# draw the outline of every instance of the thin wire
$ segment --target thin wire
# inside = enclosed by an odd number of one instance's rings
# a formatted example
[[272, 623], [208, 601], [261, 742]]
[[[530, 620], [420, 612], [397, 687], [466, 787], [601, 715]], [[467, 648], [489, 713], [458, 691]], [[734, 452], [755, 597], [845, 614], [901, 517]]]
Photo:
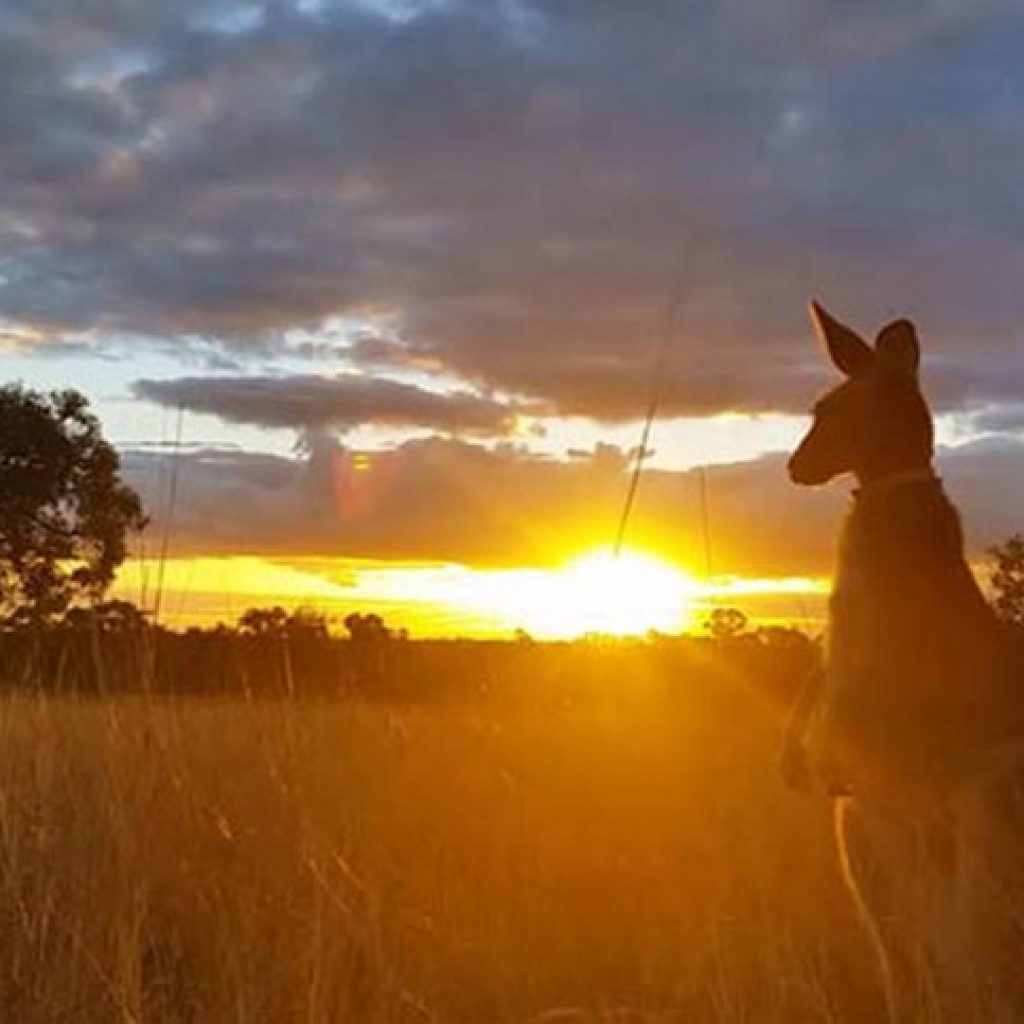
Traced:
[[184, 414], [183, 406], [179, 405], [177, 409], [176, 425], [173, 452], [170, 460], [171, 466], [164, 532], [160, 545], [153, 616], [154, 623], [159, 624], [163, 602], [165, 574], [176, 510], [181, 463], [181, 450]]
[[701, 507], [701, 519], [704, 551], [705, 569], [705, 579], [710, 582], [714, 576], [713, 548], [711, 530], [711, 522], [708, 481], [708, 471], [706, 466], [701, 466], [699, 472]]
[[649, 452], [649, 444], [662, 395], [670, 352], [674, 338], [677, 314], [681, 301], [682, 269], [681, 264], [674, 274], [662, 320], [648, 392], [649, 397], [645, 420], [627, 491], [617, 526], [613, 551], [615, 559], [620, 556], [624, 544], [629, 520], [633, 511], [644, 465]]

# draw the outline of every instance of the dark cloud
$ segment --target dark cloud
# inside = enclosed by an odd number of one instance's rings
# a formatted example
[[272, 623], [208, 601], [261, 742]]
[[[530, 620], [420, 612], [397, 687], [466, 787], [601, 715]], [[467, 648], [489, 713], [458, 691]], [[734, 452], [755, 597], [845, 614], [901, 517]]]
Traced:
[[401, 324], [398, 349], [356, 345], [351, 358], [439, 365], [476, 383], [549, 399], [566, 411], [620, 420], [640, 411], [668, 292], [679, 291], [676, 357], [663, 377], [665, 412], [802, 407], [823, 371], [809, 345], [803, 302], [813, 292], [865, 326], [899, 313], [916, 316], [935, 360], [935, 392], [947, 406], [997, 400], [1024, 383], [1021, 365], [993, 373], [1015, 348], [1024, 309], [1019, 270], [1024, 224], [1019, 184], [1024, 168], [1024, 12], [1012, 2], [774, 3], [565, 0], [457, 0], [403, 4], [401, 17], [383, 3], [196, 0], [7, 0], [0, 14], [0, 302], [7, 319], [51, 336], [95, 327], [189, 345], [189, 337], [265, 352], [282, 333], [341, 313], [392, 312]]
[[1012, 440], [1024, 439], [1024, 402], [1009, 402], [1005, 404], [983, 405], [974, 409], [968, 414], [956, 418], [955, 425], [963, 433], [970, 435], [988, 435], [1005, 436]]
[[265, 427], [319, 428], [332, 427], [344, 429], [362, 425], [397, 427], [427, 427], [438, 431], [489, 434], [507, 434], [514, 424], [515, 410], [507, 404], [464, 391], [440, 393], [392, 380], [349, 374], [332, 377], [301, 375], [269, 377], [208, 377], [137, 381], [133, 389], [135, 394], [164, 406], [215, 415], [226, 421]]
[[[367, 455], [348, 450], [329, 435], [313, 433], [304, 456], [291, 459], [234, 452], [189, 452], [176, 458], [138, 451], [126, 454], [126, 474], [146, 495], [157, 537], [164, 531], [168, 472], [176, 465], [179, 485], [172, 523], [175, 552], [247, 552], [283, 556], [311, 555], [455, 561], [478, 565], [555, 564], [573, 553], [612, 543], [625, 492], [630, 462], [618, 449], [604, 447], [571, 462], [541, 460], [505, 445], [494, 450], [454, 440], [412, 440], [394, 451]], [[789, 484], [782, 455], [711, 469], [707, 474], [712, 571], [752, 576], [827, 574], [832, 568], [834, 538], [849, 488], [841, 484], [818, 490], [799, 489]], [[1019, 510], [1024, 507], [1024, 443], [980, 442], [939, 454], [949, 491], [962, 509], [973, 554], [1023, 528]], [[644, 476], [627, 540], [655, 549], [703, 572], [706, 556], [701, 509], [701, 481], [697, 472], [652, 472]]]
[[[125, 455], [126, 476], [142, 490], [154, 519], [153, 529], [159, 536], [166, 521], [166, 481], [172, 465], [179, 478], [173, 519], [175, 550], [206, 553], [247, 552], [285, 556], [312, 555], [454, 561], [478, 565], [554, 564], [576, 551], [611, 543], [627, 483], [628, 458], [616, 449], [607, 446], [569, 463], [539, 459], [507, 446], [494, 450], [453, 440], [410, 441], [394, 451], [366, 455], [350, 451], [329, 435], [314, 432], [308, 439], [306, 454], [293, 458], [253, 456], [237, 452], [190, 452], [174, 457], [138, 451]], [[792, 571], [791, 522], [771, 514], [772, 505], [791, 497], [779, 459], [715, 472], [713, 488], [716, 499], [716, 535], [724, 569], [739, 570], [741, 557], [745, 571]], [[698, 480], [694, 474], [652, 474], [645, 482], [630, 533], [631, 541], [651, 545], [700, 567], [704, 543], [699, 535]], [[755, 490], [765, 512], [765, 527], [753, 550], [745, 529], [739, 550], [730, 506], [749, 497], [743, 490]], [[809, 506], [821, 505], [821, 496], [811, 496]], [[763, 501], [765, 489], [775, 498]]]
[[1020, 438], [996, 437], [982, 440], [940, 453], [939, 466], [943, 474], [947, 489], [960, 508], [963, 515], [968, 542], [974, 552], [978, 553], [1016, 533], [1024, 532], [1024, 443]]

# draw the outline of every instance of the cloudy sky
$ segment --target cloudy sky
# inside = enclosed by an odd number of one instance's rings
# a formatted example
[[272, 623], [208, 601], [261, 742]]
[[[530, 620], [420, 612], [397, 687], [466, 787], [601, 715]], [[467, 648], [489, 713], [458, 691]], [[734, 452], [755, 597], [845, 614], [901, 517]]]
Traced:
[[830, 381], [806, 322], [806, 300], [813, 294], [867, 333], [897, 314], [914, 318], [924, 339], [926, 388], [940, 417], [941, 469], [965, 514], [975, 551], [1024, 524], [1024, 12], [1017, 3], [640, 0], [6, 0], [0, 7], [0, 349], [4, 378], [84, 390], [95, 404], [165, 536], [170, 474], [176, 478], [171, 543], [175, 554], [450, 562], [479, 567], [540, 565], [610, 540], [650, 390], [656, 347], [670, 325], [651, 475], [643, 481], [634, 529], [639, 543], [701, 568], [697, 466], [708, 464], [716, 569], [745, 576], [824, 574], [843, 493], [794, 493], [781, 468], [815, 395]]

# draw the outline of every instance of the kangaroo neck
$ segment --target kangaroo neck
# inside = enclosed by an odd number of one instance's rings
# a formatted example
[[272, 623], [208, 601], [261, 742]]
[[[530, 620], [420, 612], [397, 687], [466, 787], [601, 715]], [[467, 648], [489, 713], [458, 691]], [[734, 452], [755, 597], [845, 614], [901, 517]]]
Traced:
[[856, 491], [841, 543], [840, 571], [887, 579], [909, 573], [931, 575], [959, 565], [963, 562], [963, 539], [958, 515], [945, 493], [940, 480], [930, 468], [878, 478]]
[[899, 489], [906, 486], [927, 483], [941, 483], [931, 463], [919, 467], [893, 471], [878, 475], [857, 475], [857, 487], [854, 493], [855, 497], [868, 496]]

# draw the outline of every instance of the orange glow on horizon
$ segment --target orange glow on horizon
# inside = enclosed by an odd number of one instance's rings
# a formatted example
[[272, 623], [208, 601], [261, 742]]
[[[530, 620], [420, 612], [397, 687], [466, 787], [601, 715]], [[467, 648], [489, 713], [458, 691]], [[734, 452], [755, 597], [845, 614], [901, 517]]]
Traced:
[[[823, 581], [807, 579], [753, 579], [736, 577], [702, 581], [672, 562], [638, 550], [624, 550], [618, 558], [607, 548], [592, 551], [552, 568], [475, 568], [454, 564], [331, 558], [280, 559], [250, 556], [170, 558], [163, 567], [160, 618], [166, 625], [179, 626], [233, 622], [248, 607], [278, 604], [288, 608], [308, 606], [338, 620], [351, 610], [376, 611], [391, 625], [407, 627], [414, 636], [509, 636], [519, 627], [539, 639], [569, 639], [588, 634], [619, 636], [642, 635], [652, 630], [669, 634], [699, 630], [709, 609], [717, 603], [783, 602], [791, 618], [807, 618], [805, 599], [817, 600], [826, 588]], [[161, 575], [156, 564], [135, 560], [124, 563], [115, 585], [115, 594], [150, 610], [157, 606], [155, 586]]]

